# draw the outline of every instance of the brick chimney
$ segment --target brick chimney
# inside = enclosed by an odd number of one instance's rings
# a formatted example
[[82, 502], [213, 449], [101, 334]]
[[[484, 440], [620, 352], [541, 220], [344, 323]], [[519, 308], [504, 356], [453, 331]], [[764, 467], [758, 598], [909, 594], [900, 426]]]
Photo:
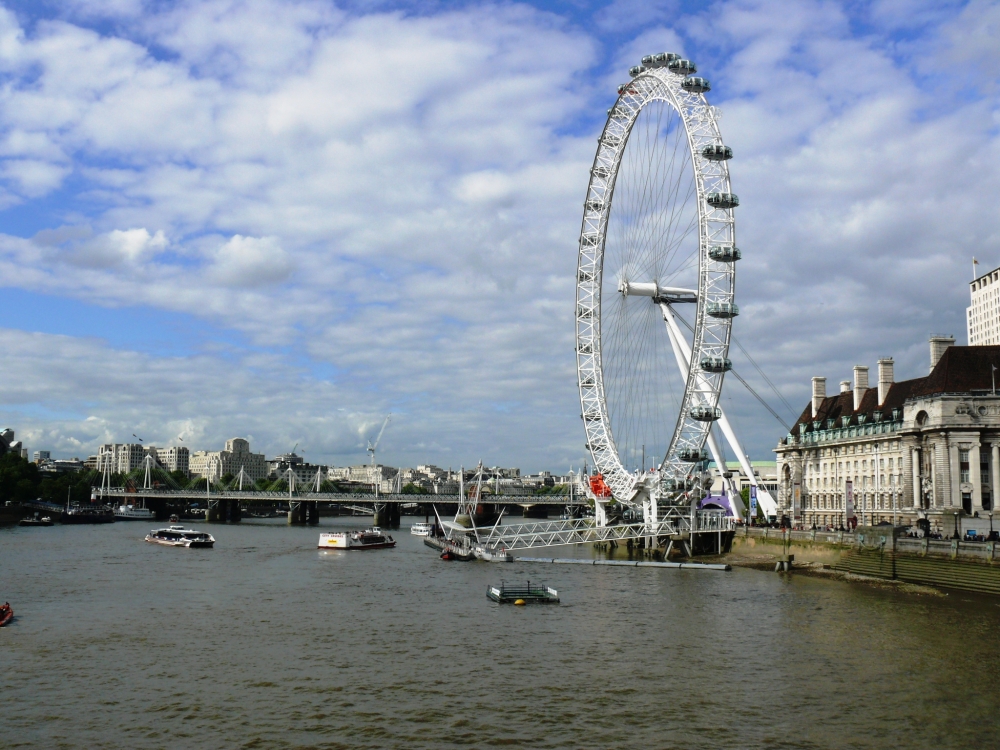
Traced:
[[812, 377], [812, 415], [815, 420], [822, 403], [826, 396], [826, 377]]
[[858, 365], [853, 368], [854, 376], [854, 387], [853, 391], [854, 399], [854, 410], [857, 411], [868, 388], [869, 378], [869, 368], [866, 366]]
[[840, 381], [840, 393], [847, 393], [851, 391], [851, 382], [848, 380]]
[[948, 335], [949, 336], [932, 335], [929, 340], [930, 346], [930, 370], [932, 371], [939, 361], [947, 348], [955, 344], [954, 336]]
[[890, 388], [894, 380], [894, 361], [891, 357], [878, 360], [878, 403], [880, 407], [884, 403]]

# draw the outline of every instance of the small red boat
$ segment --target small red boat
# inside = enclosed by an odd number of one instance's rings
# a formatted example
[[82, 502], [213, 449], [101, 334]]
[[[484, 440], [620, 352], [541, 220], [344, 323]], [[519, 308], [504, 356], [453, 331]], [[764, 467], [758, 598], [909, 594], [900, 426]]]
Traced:
[[13, 618], [13, 612], [8, 602], [0, 607], [0, 627], [8, 624]]

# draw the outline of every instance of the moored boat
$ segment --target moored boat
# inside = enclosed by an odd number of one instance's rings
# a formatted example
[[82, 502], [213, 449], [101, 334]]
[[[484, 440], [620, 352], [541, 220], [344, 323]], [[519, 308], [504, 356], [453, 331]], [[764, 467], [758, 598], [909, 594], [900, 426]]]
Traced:
[[509, 585], [503, 582], [498, 586], [487, 586], [487, 597], [491, 600], [498, 603], [509, 603], [521, 605], [529, 603], [559, 603], [558, 591], [544, 584], [538, 584], [532, 585], [529, 580], [525, 585]]
[[41, 516], [41, 514], [36, 512], [36, 516], [22, 519], [19, 523], [20, 526], [53, 526], [54, 524], [50, 516]]
[[391, 536], [384, 534], [379, 527], [372, 527], [361, 531], [349, 532], [321, 533], [318, 544], [318, 549], [338, 549], [357, 550], [390, 548], [395, 547], [396, 543]]
[[418, 536], [429, 536], [433, 531], [433, 524], [422, 522], [418, 522], [411, 525], [410, 530], [410, 534]]
[[166, 546], [179, 546], [193, 548], [210, 548], [214, 546], [215, 540], [210, 534], [192, 529], [188, 529], [178, 525], [172, 525], [164, 529], [153, 530], [145, 537], [145, 541]]
[[131, 521], [129, 520], [144, 521], [156, 520], [153, 511], [142, 506], [130, 505], [123, 504], [114, 508], [113, 514], [116, 520]]
[[0, 605], [0, 627], [7, 625], [13, 618], [13, 611], [8, 601], [7, 603]]

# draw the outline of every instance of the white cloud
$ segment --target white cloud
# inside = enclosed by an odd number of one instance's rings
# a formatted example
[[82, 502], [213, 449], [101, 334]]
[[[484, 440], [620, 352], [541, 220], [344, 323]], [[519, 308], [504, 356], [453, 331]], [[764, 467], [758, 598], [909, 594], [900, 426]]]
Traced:
[[291, 273], [292, 267], [288, 256], [274, 237], [255, 238], [236, 235], [222, 246], [218, 251], [211, 269], [211, 275], [226, 285], [244, 287], [256, 287], [280, 283], [286, 280]]

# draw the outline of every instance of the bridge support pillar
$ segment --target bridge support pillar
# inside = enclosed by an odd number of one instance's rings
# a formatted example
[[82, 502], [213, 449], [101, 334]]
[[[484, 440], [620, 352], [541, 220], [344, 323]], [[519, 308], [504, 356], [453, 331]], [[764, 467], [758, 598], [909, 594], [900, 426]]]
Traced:
[[218, 499], [209, 499], [208, 502], [206, 512], [206, 522], [219, 522], [224, 521], [222, 505], [221, 501]]
[[228, 516], [228, 520], [235, 523], [241, 520], [242, 513], [239, 499], [233, 499], [229, 501]]
[[299, 501], [290, 501], [289, 504], [288, 523], [292, 525], [300, 525], [306, 523], [306, 504]]
[[398, 529], [400, 526], [400, 503], [391, 502], [389, 503], [379, 503], [375, 505], [373, 522], [375, 526], [391, 529]]
[[318, 525], [319, 521], [318, 502], [302, 503], [305, 511], [305, 522], [309, 525]]

